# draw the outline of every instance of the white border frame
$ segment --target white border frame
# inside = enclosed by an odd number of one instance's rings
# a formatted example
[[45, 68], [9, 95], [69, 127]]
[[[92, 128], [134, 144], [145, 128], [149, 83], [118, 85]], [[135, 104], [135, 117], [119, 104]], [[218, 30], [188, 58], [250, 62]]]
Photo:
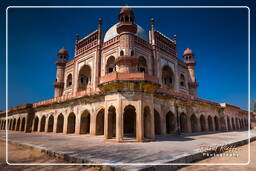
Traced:
[[[64, 165], [92, 165], [125, 166], [132, 165], [137, 166], [148, 165], [152, 166], [159, 165], [248, 165], [250, 162], [250, 107], [250, 59], [250, 8], [247, 6], [130, 6], [128, 7], [135, 8], [246, 8], [248, 11], [248, 162], [246, 163], [148, 163], [150, 162], [144, 163], [9, 163], [8, 160], [8, 130], [6, 126], [6, 163], [9, 165], [32, 165], [30, 166], [39, 165], [57, 165], [55, 166]], [[121, 8], [124, 6], [8, 6], [6, 9], [6, 112], [6, 120], [8, 117], [8, 10], [12, 8]]]

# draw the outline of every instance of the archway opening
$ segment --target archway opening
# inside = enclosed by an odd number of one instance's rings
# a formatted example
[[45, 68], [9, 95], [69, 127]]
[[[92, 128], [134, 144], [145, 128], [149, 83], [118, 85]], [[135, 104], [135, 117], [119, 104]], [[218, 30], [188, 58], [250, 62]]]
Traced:
[[213, 131], [213, 124], [212, 117], [210, 116], [208, 116], [208, 121], [209, 131]]
[[144, 120], [144, 138], [152, 138], [150, 137], [151, 135], [151, 118], [150, 109], [147, 105], [145, 108], [144, 106], [144, 114], [143, 112]]
[[14, 119], [12, 127], [12, 130], [15, 130], [16, 123], [16, 119]]
[[56, 133], [63, 133], [64, 119], [64, 118], [63, 114], [59, 114], [59, 116], [57, 118], [57, 128]]
[[214, 118], [215, 126], [215, 130], [218, 131], [219, 131], [220, 128], [219, 127], [218, 117], [216, 115]]
[[175, 116], [174, 115], [170, 110], [166, 115], [166, 130], [167, 134], [175, 133], [176, 129], [175, 131], [176, 123]]
[[21, 127], [21, 131], [24, 131], [25, 129], [25, 118], [22, 119]]
[[41, 120], [40, 128], [40, 132], [44, 132], [45, 130], [46, 117], [44, 115]]
[[80, 134], [89, 134], [90, 132], [90, 115], [89, 111], [85, 110], [82, 114], [81, 116], [80, 125]]
[[66, 86], [67, 88], [72, 86], [72, 74], [69, 74], [66, 81]]
[[106, 65], [106, 74], [109, 73], [111, 73], [115, 71], [115, 58], [112, 56], [108, 58]]
[[78, 81], [78, 91], [82, 91], [87, 89], [89, 84], [90, 84], [91, 80], [91, 70], [89, 66], [88, 65], [84, 65], [80, 70], [79, 72]]
[[53, 132], [54, 119], [53, 115], [51, 115], [48, 120], [48, 128], [47, 132]]
[[10, 131], [12, 127], [12, 124], [13, 120], [11, 118], [10, 122], [9, 129]]
[[167, 65], [163, 67], [162, 72], [162, 82], [163, 88], [169, 89], [173, 89], [174, 87], [174, 75], [172, 69], [168, 66]]
[[199, 131], [198, 128], [198, 121], [196, 116], [195, 115], [194, 113], [190, 118], [191, 124], [191, 131], [194, 132], [198, 132]]
[[202, 114], [200, 117], [200, 122], [201, 130], [202, 132], [206, 131], [206, 123], [205, 118]]
[[110, 139], [116, 136], [116, 111], [115, 107], [111, 106], [110, 106], [108, 110], [108, 138]]
[[142, 72], [147, 73], [148, 72], [147, 63], [146, 59], [142, 56], [141, 55], [138, 59], [138, 72]]
[[130, 105], [129, 105], [125, 107], [124, 112], [124, 118], [123, 122], [124, 128], [124, 135], [128, 137], [136, 137], [136, 111], [134, 106]]
[[36, 115], [36, 118], [34, 120], [34, 124], [33, 131], [38, 131], [38, 125], [39, 119]]
[[238, 118], [236, 118], [236, 127], [238, 131], [240, 127], [238, 120]]
[[96, 135], [104, 135], [104, 109], [101, 109], [98, 113], [96, 117]]
[[156, 135], [160, 135], [161, 133], [161, 124], [160, 115], [155, 109], [154, 112], [154, 118], [155, 132]]
[[183, 133], [187, 132], [188, 131], [187, 128], [187, 117], [185, 113], [182, 113], [180, 116], [180, 132]]
[[231, 126], [229, 117], [227, 117], [228, 130], [229, 131], [231, 131]]
[[232, 129], [235, 130], [236, 128], [235, 127], [234, 118], [231, 119], [232, 123]]
[[76, 117], [74, 113], [70, 113], [68, 117], [67, 132], [69, 134], [75, 133], [75, 129]]
[[[20, 117], [17, 122], [16, 131], [19, 131], [20, 129]], [[4, 125], [5, 125], [5, 124], [4, 123]]]

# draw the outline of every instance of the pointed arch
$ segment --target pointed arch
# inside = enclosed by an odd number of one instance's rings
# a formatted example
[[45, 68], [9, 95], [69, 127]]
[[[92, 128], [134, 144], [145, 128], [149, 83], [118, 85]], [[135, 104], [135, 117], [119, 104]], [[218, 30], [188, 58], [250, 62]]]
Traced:
[[12, 130], [15, 130], [16, 122], [16, 118], [14, 118], [12, 128]]
[[52, 114], [48, 119], [48, 127], [47, 132], [53, 132], [54, 118]]
[[206, 131], [206, 123], [205, 118], [202, 114], [200, 117], [200, 122], [201, 130], [202, 132]]
[[112, 139], [110, 138], [116, 137], [116, 110], [114, 106], [110, 106], [108, 109], [108, 131], [107, 129], [108, 133], [108, 137], [106, 138]]
[[104, 135], [104, 115], [105, 111], [106, 110], [102, 109], [97, 113], [96, 120], [96, 135]]
[[208, 123], [209, 131], [213, 131], [213, 123], [212, 118], [209, 114], [208, 119]]
[[167, 114], [166, 112], [165, 120], [166, 118], [166, 133], [168, 134], [175, 133], [176, 129], [175, 131], [176, 125], [176, 120], [174, 115], [170, 110]]
[[22, 118], [21, 129], [21, 131], [24, 131], [25, 129], [25, 120], [26, 122], [25, 118]]
[[198, 132], [199, 131], [198, 128], [198, 120], [195, 114], [192, 114], [190, 118], [191, 126], [191, 131], [194, 132]]
[[57, 128], [56, 133], [63, 133], [64, 121], [64, 117], [62, 113], [58, 115], [57, 120]]
[[43, 115], [41, 119], [40, 128], [40, 132], [44, 132], [45, 130], [46, 117]]
[[187, 115], [185, 113], [181, 113], [180, 118], [180, 129], [181, 133], [183, 133], [188, 132], [187, 123]]
[[124, 109], [123, 123], [124, 127], [124, 134], [125, 136], [134, 137], [136, 138], [136, 110], [134, 106], [132, 105], [127, 105]]
[[20, 118], [18, 118], [16, 129], [16, 131], [20, 131]]
[[175, 82], [174, 77], [174, 73], [170, 67], [166, 65], [162, 68], [162, 82], [163, 88], [170, 89], [174, 89], [174, 80]]
[[38, 131], [38, 129], [39, 119], [37, 115], [34, 120], [34, 124], [33, 131]]
[[109, 73], [111, 73], [115, 71], [115, 57], [114, 56], [110, 56], [107, 60], [106, 67], [106, 74]]
[[68, 116], [67, 132], [69, 134], [75, 133], [76, 116], [75, 115], [72, 111]]
[[90, 119], [91, 121], [90, 112], [87, 110], [83, 111], [83, 112], [80, 119], [80, 134], [89, 134], [90, 132]]
[[220, 130], [219, 124], [219, 120], [217, 116], [215, 116], [214, 119], [215, 126], [215, 130], [218, 131]]
[[85, 65], [80, 69], [78, 77], [78, 91], [82, 91], [87, 89], [89, 84], [91, 83], [91, 69], [89, 65]]

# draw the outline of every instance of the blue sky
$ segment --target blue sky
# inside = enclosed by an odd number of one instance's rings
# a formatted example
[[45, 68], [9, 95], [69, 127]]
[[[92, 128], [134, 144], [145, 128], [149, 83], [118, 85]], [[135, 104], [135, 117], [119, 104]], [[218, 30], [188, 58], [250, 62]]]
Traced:
[[[154, 17], [156, 29], [171, 38], [175, 33], [177, 36], [178, 57], [182, 60], [182, 53], [187, 46], [192, 49], [196, 55], [197, 64], [196, 69], [197, 80], [200, 85], [198, 89], [198, 96], [210, 100], [218, 102], [225, 102], [239, 106], [246, 109], [248, 101], [248, 50], [248, 33], [247, 18], [248, 12], [247, 8], [239, 9], [143, 9], [136, 8], [134, 10], [136, 18], [136, 23], [140, 25], [147, 31], [150, 29], [150, 18]], [[97, 22], [98, 18], [102, 18], [104, 32], [117, 22], [117, 15], [121, 9], [38, 9], [9, 9], [9, 38], [9, 46], [8, 50], [9, 56], [9, 88], [9, 107], [15, 106], [20, 104], [31, 103], [47, 99], [52, 98], [54, 93], [52, 83], [54, 82], [56, 69], [55, 63], [57, 50], [64, 46], [67, 48], [72, 60], [74, 52], [75, 34], [77, 33], [83, 37], [97, 29]], [[135, 1], [108, 1], [108, 3], [98, 1], [94, 2], [86, 1], [67, 1], [38, 1], [40, 2], [19, 1], [5, 2], [1, 7], [0, 19], [1, 25], [1, 37], [5, 37], [5, 7], [11, 5], [125, 5], [126, 3], [131, 6], [134, 5], [248, 5], [251, 9], [251, 27], [251, 58], [251, 93], [252, 97], [256, 97], [255, 86], [255, 22], [255, 4], [239, 1], [213, 1], [209, 2], [201, 1]], [[1, 61], [1, 75], [0, 80], [2, 84], [0, 94], [2, 100], [0, 102], [0, 111], [5, 109], [5, 40], [1, 38], [0, 43], [1, 47], [0, 54], [4, 57]]]

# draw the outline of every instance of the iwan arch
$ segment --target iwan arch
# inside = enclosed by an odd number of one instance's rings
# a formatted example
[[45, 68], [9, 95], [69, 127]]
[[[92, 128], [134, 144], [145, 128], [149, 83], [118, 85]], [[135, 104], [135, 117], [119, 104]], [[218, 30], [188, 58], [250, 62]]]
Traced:
[[67, 50], [63, 48], [58, 51], [56, 64], [57, 70], [54, 85], [55, 91], [54, 98], [36, 103], [22, 105], [9, 109], [7, 118], [5, 118], [6, 111], [0, 113], [0, 128], [12, 131], [20, 131], [32, 133], [69, 134], [88, 134], [92, 136], [102, 135], [106, 139], [114, 139], [119, 142], [130, 140], [140, 141], [155, 140], [159, 136], [165, 136], [169, 134], [179, 134], [197, 132], [207, 132], [240, 130], [248, 128], [248, 112], [243, 110], [238, 107], [224, 103], [218, 103], [202, 99], [197, 97], [197, 89], [199, 85], [196, 81], [195, 68], [195, 56], [191, 49], [185, 49], [183, 56], [184, 62], [178, 59], [176, 48], [176, 36], [171, 39], [165, 36], [155, 29], [153, 19], [151, 19], [151, 29], [148, 33], [135, 22], [135, 16], [132, 9], [126, 7], [121, 10], [118, 16], [119, 21], [106, 32], [103, 40], [102, 21], [98, 20], [98, 29], [82, 39], [76, 36], [75, 55], [73, 60], [68, 60], [69, 56]]

